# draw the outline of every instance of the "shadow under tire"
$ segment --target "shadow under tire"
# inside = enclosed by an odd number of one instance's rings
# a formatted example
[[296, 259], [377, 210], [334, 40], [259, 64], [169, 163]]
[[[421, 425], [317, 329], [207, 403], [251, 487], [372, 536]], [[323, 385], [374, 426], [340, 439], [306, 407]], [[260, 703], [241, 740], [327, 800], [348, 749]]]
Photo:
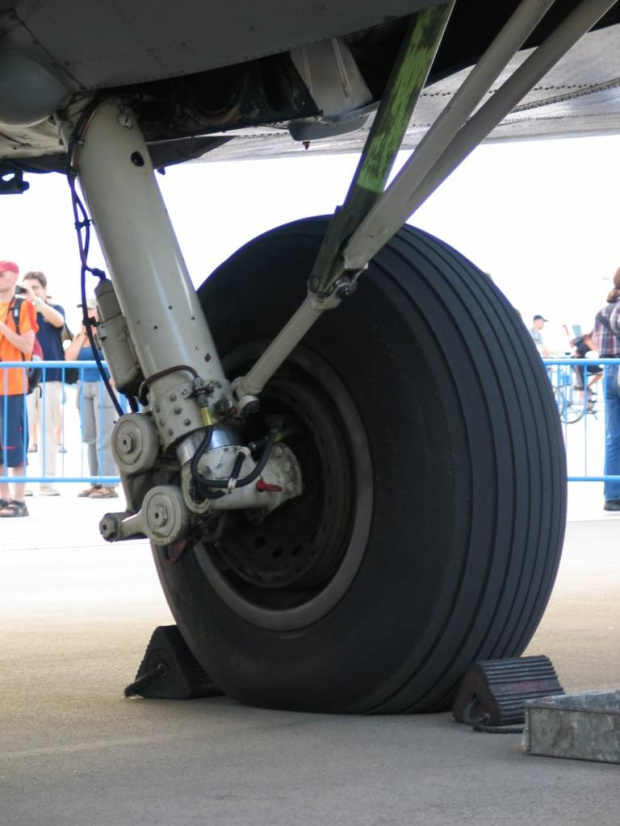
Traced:
[[[472, 660], [519, 656], [532, 638], [551, 593], [563, 541], [566, 495], [564, 449], [555, 402], [543, 365], [520, 318], [489, 278], [448, 245], [421, 231], [405, 226], [373, 260], [353, 296], [322, 317], [264, 391], [260, 412], [248, 426], [247, 439], [260, 432], [268, 415], [283, 415], [289, 444], [300, 461], [305, 492], [256, 525], [239, 512], [228, 518], [219, 542], [198, 542], [173, 565], [168, 564], [164, 548], [154, 547], [155, 560], [170, 607], [183, 636], [204, 669], [222, 690], [240, 702], [267, 707], [333, 713], [400, 713], [446, 709], [462, 675]], [[263, 235], [230, 257], [201, 288], [200, 298], [229, 378], [244, 372], [302, 302], [309, 273], [328, 223], [323, 218], [295, 222]]]

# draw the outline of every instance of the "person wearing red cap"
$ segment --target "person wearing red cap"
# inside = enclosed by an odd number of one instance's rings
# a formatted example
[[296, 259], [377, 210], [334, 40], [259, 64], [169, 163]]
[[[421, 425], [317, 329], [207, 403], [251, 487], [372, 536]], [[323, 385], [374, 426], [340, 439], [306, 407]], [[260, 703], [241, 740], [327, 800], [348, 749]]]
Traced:
[[[13, 497], [6, 475], [6, 468], [11, 468], [14, 475], [25, 476], [27, 440], [27, 418], [25, 410], [26, 377], [24, 369], [17, 367], [2, 369], [0, 377], [0, 518], [28, 516], [28, 511], [24, 500], [25, 482], [15, 483]], [[30, 360], [37, 330], [36, 318], [30, 302], [22, 301], [18, 308], [17, 326], [14, 311], [16, 304], [16, 285], [19, 274], [19, 267], [12, 261], [0, 261], [0, 362]]]

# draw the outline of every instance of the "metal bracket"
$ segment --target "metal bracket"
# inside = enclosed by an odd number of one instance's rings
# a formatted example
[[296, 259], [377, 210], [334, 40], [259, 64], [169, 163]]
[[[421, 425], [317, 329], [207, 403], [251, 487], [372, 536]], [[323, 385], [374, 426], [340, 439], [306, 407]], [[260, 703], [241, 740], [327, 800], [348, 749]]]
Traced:
[[0, 195], [5, 194], [21, 194], [30, 188], [30, 184], [23, 179], [23, 171], [11, 169], [7, 170], [0, 168]]

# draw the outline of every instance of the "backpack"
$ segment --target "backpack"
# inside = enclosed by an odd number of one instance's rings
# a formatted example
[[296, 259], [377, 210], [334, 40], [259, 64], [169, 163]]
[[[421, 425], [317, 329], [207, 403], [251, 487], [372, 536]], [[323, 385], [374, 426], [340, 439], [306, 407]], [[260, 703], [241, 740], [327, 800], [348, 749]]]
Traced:
[[[31, 367], [26, 368], [27, 386], [27, 394], [31, 394], [41, 382], [42, 372], [41, 368]], [[17, 296], [15, 297], [11, 306], [12, 310], [14, 326], [16, 334], [20, 336], [20, 318], [21, 306], [25, 298]], [[43, 354], [41, 346], [35, 334], [35, 339], [30, 362], [43, 361]]]

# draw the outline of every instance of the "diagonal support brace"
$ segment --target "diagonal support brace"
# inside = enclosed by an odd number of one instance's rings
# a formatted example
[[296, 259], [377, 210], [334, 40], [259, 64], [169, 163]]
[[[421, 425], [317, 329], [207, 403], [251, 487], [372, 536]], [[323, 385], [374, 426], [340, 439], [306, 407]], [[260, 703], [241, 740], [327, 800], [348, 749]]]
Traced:
[[311, 272], [309, 287], [311, 291], [323, 295], [329, 292], [343, 270], [339, 263], [339, 253], [344, 241], [356, 228], [369, 211], [383, 191], [420, 95], [425, 85], [454, 6], [453, 1], [425, 10], [414, 16], [400, 50], [373, 123], [344, 203], [334, 214]]
[[[357, 272], [379, 251], [421, 205], [510, 112], [514, 107], [595, 24], [615, 4], [616, 0], [582, 0], [553, 32], [474, 115], [462, 125], [455, 121], [456, 132], [442, 134], [439, 142], [434, 140], [445, 123], [439, 123], [433, 127], [399, 174], [356, 229], [343, 250], [345, 269]], [[443, 143], [440, 153], [434, 160], [430, 151], [436, 143]], [[539, 0], [541, 9], [552, 4]]]
[[[304, 303], [245, 378], [238, 380], [234, 387], [234, 394], [240, 399], [239, 389], [251, 386], [254, 394], [258, 394], [313, 323], [305, 306], [311, 302], [315, 321], [324, 309], [337, 305], [339, 297], [351, 291], [354, 281], [370, 260], [397, 231], [415, 210], [453, 170], [492, 130], [574, 44], [575, 44], [617, 0], [582, 0], [549, 37], [525, 62], [489, 101], [467, 120], [501, 72], [555, 0], [524, 0], [472, 73], [470, 79], [429, 134], [387, 190], [382, 195], [371, 188], [368, 197], [359, 183], [366, 184], [365, 171], [372, 168], [371, 134], [343, 212], [353, 203], [359, 221], [350, 234], [347, 216], [338, 219], [329, 241], [319, 254], [324, 269], [315, 264], [310, 292]], [[375, 185], [380, 176], [375, 169], [370, 178]], [[386, 155], [379, 167], [384, 172]]]
[[413, 18], [393, 69], [343, 206], [335, 212], [310, 275], [308, 296], [282, 332], [246, 375], [232, 382], [232, 392], [237, 400], [252, 398], [257, 395], [322, 313], [337, 306], [342, 298], [350, 292], [351, 286], [349, 280], [339, 281], [343, 271], [340, 253], [343, 244], [368, 213], [383, 191], [420, 94], [425, 84], [456, 0], [450, 0], [444, 4], [422, 11]]

